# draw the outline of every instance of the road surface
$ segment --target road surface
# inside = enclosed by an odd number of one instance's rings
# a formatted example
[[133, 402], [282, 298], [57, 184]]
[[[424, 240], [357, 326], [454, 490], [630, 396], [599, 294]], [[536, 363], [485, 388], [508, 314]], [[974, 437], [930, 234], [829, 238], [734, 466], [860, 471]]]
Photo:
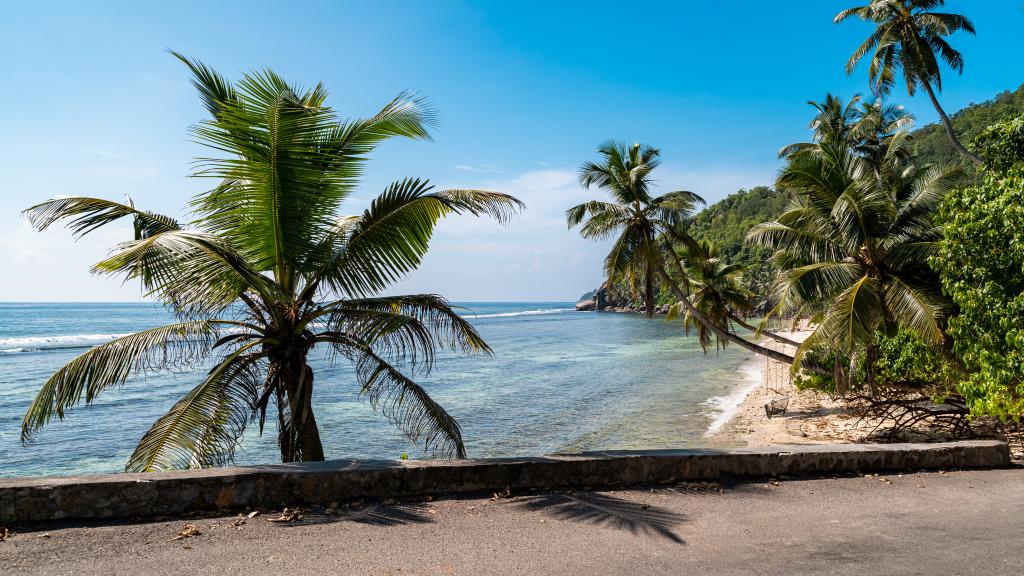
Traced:
[[[514, 494], [496, 499], [476, 498], [340, 507], [336, 515], [312, 513], [295, 522], [271, 522], [281, 511], [266, 511], [236, 527], [239, 516], [154, 521], [136, 524], [15, 527], [15, 534], [0, 544], [0, 574], [104, 575], [213, 574], [261, 575], [334, 574], [402, 575], [407, 574], [582, 574], [853, 574], [859, 576], [879, 574], [1024, 574], [1024, 468], [1015, 469], [750, 482], [720, 488], [688, 485], [615, 491]], [[193, 523], [201, 534], [172, 541], [185, 522]]]

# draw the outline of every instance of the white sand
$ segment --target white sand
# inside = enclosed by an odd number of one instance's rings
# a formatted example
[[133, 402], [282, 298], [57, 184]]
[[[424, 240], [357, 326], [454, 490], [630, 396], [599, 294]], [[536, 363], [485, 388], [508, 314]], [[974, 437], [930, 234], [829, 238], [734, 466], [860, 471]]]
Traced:
[[[862, 440], [874, 427], [848, 413], [841, 403], [814, 392], [798, 392], [790, 379], [790, 366], [755, 354], [743, 372], [743, 382], [736, 395], [723, 402], [727, 404], [708, 430], [708, 437], [719, 444], [752, 446], [776, 444], [841, 442], [854, 442]], [[788, 396], [787, 414], [769, 419], [766, 415], [764, 405], [772, 400]], [[779, 331], [778, 334], [795, 341], [802, 341], [812, 332], [806, 328], [793, 331]], [[795, 351], [793, 346], [785, 346], [766, 338], [762, 345], [790, 354]], [[748, 374], [759, 374], [753, 385], [747, 384]]]

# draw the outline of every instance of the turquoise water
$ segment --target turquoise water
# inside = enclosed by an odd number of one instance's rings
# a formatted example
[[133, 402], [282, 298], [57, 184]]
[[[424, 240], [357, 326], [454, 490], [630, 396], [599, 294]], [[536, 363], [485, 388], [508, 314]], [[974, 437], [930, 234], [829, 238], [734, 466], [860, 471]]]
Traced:
[[[680, 324], [629, 314], [574, 312], [570, 303], [463, 303], [470, 311], [465, 312], [494, 350], [493, 357], [442, 355], [434, 372], [417, 380], [460, 422], [470, 457], [491, 457], [607, 449], [637, 449], [709, 445], [705, 434], [729, 398], [749, 385], [749, 353], [736, 348], [703, 354], [694, 337], [685, 337]], [[205, 367], [183, 372], [164, 372], [130, 381], [123, 389], [106, 392], [92, 406], [76, 408], [64, 421], [54, 421], [28, 446], [19, 440], [20, 421], [34, 394], [51, 373], [90, 347], [121, 335], [170, 321], [164, 309], [150, 304], [56, 304], [0, 303], [0, 476], [119, 472], [140, 437], [182, 394], [196, 384]], [[315, 407], [327, 457], [397, 458], [403, 453], [418, 454], [402, 434], [359, 398], [351, 367], [346, 361], [315, 354], [311, 363], [316, 372]], [[272, 424], [262, 438], [251, 428], [236, 455], [237, 464], [274, 462], [278, 456]]]

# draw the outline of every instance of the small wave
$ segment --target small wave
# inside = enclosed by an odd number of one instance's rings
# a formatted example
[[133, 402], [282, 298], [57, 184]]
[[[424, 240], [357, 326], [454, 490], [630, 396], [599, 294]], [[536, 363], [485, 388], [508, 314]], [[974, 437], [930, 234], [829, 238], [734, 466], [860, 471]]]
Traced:
[[127, 335], [129, 333], [121, 333], [117, 334], [89, 334], [17, 337], [11, 338], [0, 338], [0, 353], [19, 353], [45, 350], [79, 348], [93, 347]]
[[748, 395], [760, 386], [762, 380], [761, 363], [757, 361], [750, 361], [740, 369], [741, 381], [737, 389], [731, 394], [724, 396], [712, 397], [704, 403], [714, 408], [713, 418], [704, 436], [712, 436], [734, 417]]
[[486, 318], [509, 317], [536, 315], [558, 314], [575, 310], [571, 308], [566, 308], [564, 309], [541, 309], [513, 312], [482, 314], [468, 314], [467, 316], [471, 318]]

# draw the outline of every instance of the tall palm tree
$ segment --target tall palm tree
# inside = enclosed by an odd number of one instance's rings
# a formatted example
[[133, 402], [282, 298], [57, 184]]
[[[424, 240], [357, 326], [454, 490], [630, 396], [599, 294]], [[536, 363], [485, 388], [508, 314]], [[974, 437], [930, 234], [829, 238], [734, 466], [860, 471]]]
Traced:
[[134, 222], [135, 238], [117, 246], [109, 257], [94, 265], [93, 271], [140, 280], [148, 295], [162, 301], [179, 317], [179, 322], [126, 336], [89, 350], [60, 369], [44, 384], [25, 415], [21, 436], [27, 441], [54, 417], [61, 418], [76, 404], [93, 402], [103, 391], [124, 385], [132, 375], [217, 356], [208, 374], [145, 433], [125, 467], [137, 471], [227, 464], [245, 428], [255, 421], [262, 432], [269, 411], [276, 421], [282, 462], [325, 458], [313, 408], [314, 373], [307, 360], [317, 346], [353, 362], [360, 392], [411, 439], [436, 455], [465, 457], [460, 425], [411, 378], [431, 369], [437, 348], [488, 353], [490, 348], [442, 297], [434, 295], [378, 296], [379, 292], [419, 266], [437, 220], [452, 213], [488, 214], [504, 222], [523, 205], [505, 194], [475, 190], [433, 190], [427, 182], [409, 178], [392, 184], [360, 215], [344, 216], [338, 211], [355, 190], [369, 153], [389, 138], [427, 139], [433, 117], [423, 100], [403, 93], [369, 119], [340, 120], [325, 103], [327, 92], [321, 84], [303, 91], [269, 70], [250, 72], [234, 85], [200, 62], [175, 54], [189, 69], [210, 118], [192, 129], [195, 138], [217, 155], [198, 160], [194, 176], [213, 179], [216, 185], [192, 199], [194, 219], [187, 224], [125, 204], [89, 197], [62, 197], [28, 208], [28, 220], [40, 231], [63, 219], [77, 237], [127, 216]]
[[846, 64], [846, 71], [851, 74], [861, 59], [873, 50], [869, 71], [869, 76], [873, 91], [880, 96], [888, 93], [895, 81], [897, 73], [902, 73], [908, 94], [912, 96], [920, 86], [925, 90], [938, 114], [952, 145], [962, 154], [977, 164], [981, 164], [981, 159], [966, 148], [959, 140], [947, 115], [938, 101], [934, 91], [942, 89], [941, 61], [958, 73], [962, 73], [964, 61], [961, 53], [950, 46], [945, 37], [961, 30], [974, 35], [976, 30], [970, 20], [963, 15], [931, 11], [944, 5], [944, 0], [872, 0], [869, 4], [844, 10], [835, 15], [834, 22], [839, 23], [854, 16], [876, 24], [875, 30], [855, 51]]
[[582, 237], [590, 239], [602, 239], [617, 235], [611, 252], [605, 260], [604, 269], [608, 285], [623, 281], [628, 282], [634, 292], [641, 292], [647, 315], [652, 316], [654, 308], [654, 278], [658, 273], [656, 264], [658, 245], [656, 240], [664, 231], [675, 228], [691, 215], [695, 205], [705, 203], [700, 196], [688, 191], [674, 191], [655, 197], [650, 195], [651, 173], [660, 164], [659, 151], [649, 146], [637, 143], [628, 146], [618, 142], [607, 142], [597, 149], [604, 159], [601, 163], [587, 162], [580, 169], [579, 181], [584, 188], [595, 187], [608, 193], [616, 202], [589, 201], [567, 210], [567, 220], [570, 228], [580, 225], [586, 219], [580, 230]]
[[780, 268], [777, 313], [790, 312], [814, 317], [818, 325], [794, 355], [799, 360], [810, 348], [821, 347], [842, 352], [853, 364], [866, 359], [869, 387], [873, 385], [874, 336], [877, 331], [889, 332], [899, 327], [911, 328], [929, 342], [943, 341], [942, 323], [948, 306], [926, 261], [942, 233], [931, 221], [937, 205], [947, 191], [956, 167], [912, 167], [900, 162], [897, 150], [892, 148], [884, 166], [887, 177], [877, 179], [845, 141], [819, 143], [815, 152], [792, 156], [778, 178], [777, 185], [796, 194], [793, 203], [777, 220], [754, 227], [747, 239], [777, 250], [775, 259]]
[[686, 191], [674, 191], [655, 197], [650, 192], [652, 171], [661, 163], [658, 149], [638, 143], [632, 145], [611, 141], [600, 146], [598, 151], [602, 158], [601, 163], [587, 162], [580, 168], [580, 183], [586, 188], [593, 186], [608, 193], [615, 202], [594, 200], [580, 204], [566, 211], [569, 228], [581, 226], [580, 233], [584, 238], [597, 240], [615, 237], [611, 252], [606, 257], [604, 267], [609, 285], [618, 281], [627, 281], [634, 290], [642, 283], [647, 315], [653, 314], [654, 278], [658, 275], [694, 320], [723, 340], [728, 340], [756, 353], [789, 363], [792, 357], [748, 341], [706, 317], [692, 303], [687, 289], [671, 276], [665, 265], [665, 254], [672, 254], [671, 239], [683, 240], [682, 226], [696, 205], [705, 203], [699, 195]]
[[821, 142], [844, 143], [876, 173], [880, 172], [891, 147], [898, 147], [899, 159], [904, 160], [909, 159], [909, 149], [905, 146], [909, 137], [908, 133], [914, 122], [914, 117], [900, 105], [888, 103], [879, 98], [872, 102], [865, 101], [859, 94], [844, 103], [841, 97], [828, 93], [822, 102], [808, 101], [816, 112], [809, 126], [812, 132], [812, 141], [796, 143], [785, 146], [779, 151], [779, 158], [788, 158], [807, 153], [814, 153]]

